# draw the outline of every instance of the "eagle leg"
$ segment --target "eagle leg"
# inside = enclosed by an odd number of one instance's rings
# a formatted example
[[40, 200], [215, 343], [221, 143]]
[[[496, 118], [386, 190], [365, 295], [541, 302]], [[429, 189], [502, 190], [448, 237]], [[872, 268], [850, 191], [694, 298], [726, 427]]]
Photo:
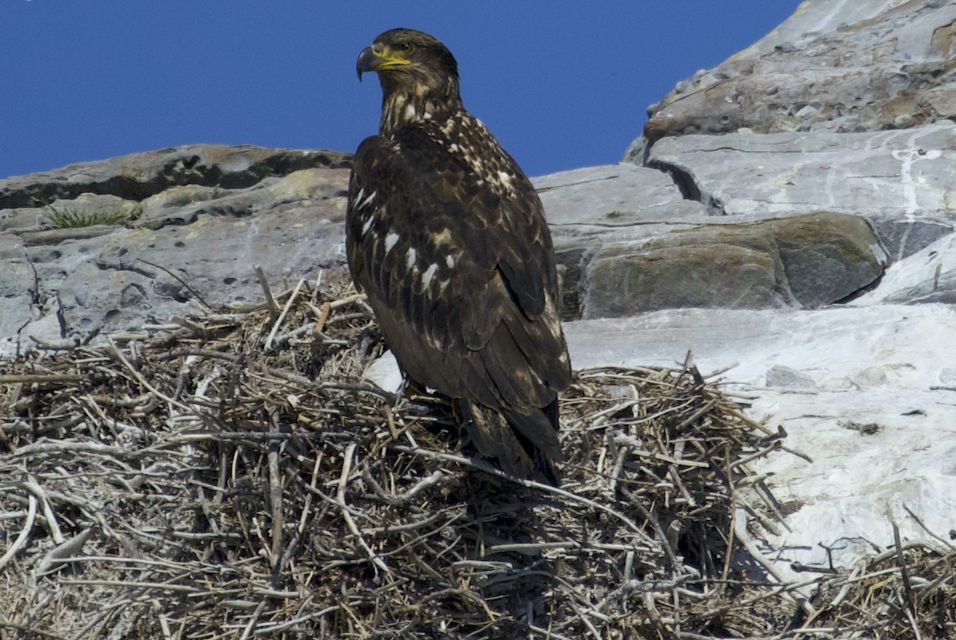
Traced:
[[506, 473], [522, 478], [527, 478], [554, 486], [560, 486], [560, 477], [556, 469], [547, 455], [520, 433], [520, 428], [510, 424], [508, 419], [498, 411], [466, 400], [457, 400], [455, 413], [481, 455], [495, 458]]

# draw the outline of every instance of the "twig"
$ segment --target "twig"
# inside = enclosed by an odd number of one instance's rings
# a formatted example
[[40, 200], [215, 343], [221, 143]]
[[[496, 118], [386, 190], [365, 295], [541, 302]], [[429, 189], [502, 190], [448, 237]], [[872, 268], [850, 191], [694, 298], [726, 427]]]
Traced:
[[[781, 584], [785, 585], [789, 584], [783, 577], [774, 565], [763, 554], [757, 547], [746, 528], [746, 522], [744, 518], [737, 518], [735, 521], [735, 536], [744, 546], [749, 554], [771, 575]], [[803, 610], [806, 615], [812, 616], [815, 610], [806, 597], [798, 593], [796, 597], [786, 592], [788, 597], [795, 601]]]
[[28, 497], [28, 510], [25, 522], [19, 534], [12, 544], [0, 559], [0, 570], [27, 544], [35, 521], [37, 508], [37, 500], [35, 496], [31, 494]]
[[210, 311], [215, 311], [216, 309], [212, 305], [208, 304], [202, 296], [195, 289], [179, 276], [164, 266], [151, 262], [142, 258], [136, 258], [136, 260], [159, 269], [163, 271], [183, 285], [200, 303], [204, 308]]
[[892, 521], [893, 534], [897, 565], [900, 571], [903, 584], [907, 610], [917, 638], [920, 638], [920, 633], [914, 622], [918, 615], [916, 607], [916, 599], [914, 595], [907, 565], [903, 553], [900, 534], [898, 526], [896, 522]]
[[299, 280], [278, 317], [276, 318], [271, 330], [266, 340], [263, 348], [267, 351], [271, 348], [274, 339], [278, 330], [290, 309], [291, 309], [297, 297], [302, 286], [305, 282], [304, 278]]
[[279, 309], [270, 287], [267, 279], [261, 266], [257, 264], [258, 265], [254, 265], [254, 269], [264, 293], [265, 297], [266, 305], [273, 322], [279, 317]]
[[342, 470], [337, 488], [336, 501], [340, 508], [347, 527], [365, 551], [374, 565], [387, 574], [391, 573], [390, 569], [374, 552], [368, 545], [354, 521], [345, 501], [346, 485], [351, 469], [353, 455], [357, 445], [353, 442], [348, 445], [343, 456]]
[[0, 384], [11, 384], [22, 383], [26, 384], [63, 383], [75, 383], [83, 381], [85, 377], [75, 374], [4, 374], [0, 376]]

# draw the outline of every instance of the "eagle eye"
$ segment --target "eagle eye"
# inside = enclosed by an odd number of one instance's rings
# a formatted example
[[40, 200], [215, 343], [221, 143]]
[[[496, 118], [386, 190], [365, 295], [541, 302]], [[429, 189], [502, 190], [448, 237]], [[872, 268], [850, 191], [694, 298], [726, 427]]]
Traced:
[[414, 44], [407, 42], [397, 44], [397, 49], [404, 53], [411, 53], [415, 48]]

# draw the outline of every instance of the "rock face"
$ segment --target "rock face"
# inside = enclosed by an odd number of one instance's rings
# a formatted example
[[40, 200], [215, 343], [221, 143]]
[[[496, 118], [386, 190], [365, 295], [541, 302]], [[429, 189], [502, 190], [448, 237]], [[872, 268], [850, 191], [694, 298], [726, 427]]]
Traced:
[[[0, 240], [0, 252], [5, 274], [0, 280], [0, 357], [33, 345], [29, 337], [55, 345], [91, 339], [98, 333], [135, 327], [196, 310], [197, 305], [260, 301], [263, 292], [252, 268], [258, 263], [276, 288], [293, 284], [300, 277], [315, 278], [319, 268], [340, 266], [349, 156], [334, 152], [195, 145], [76, 165], [54, 171], [0, 181]], [[123, 223], [51, 229], [48, 221], [57, 214], [85, 215], [118, 214]]]
[[899, 259], [921, 249], [931, 241], [951, 231], [956, 200], [952, 187], [956, 182], [956, 124], [946, 122], [907, 130], [845, 134], [823, 132], [763, 134], [735, 133], [718, 136], [695, 135], [663, 139], [649, 150], [649, 164], [670, 172], [716, 215], [742, 216], [795, 215], [823, 210], [834, 211], [865, 217], [875, 227], [891, 255]]
[[[691, 349], [702, 368], [721, 371], [738, 389], [754, 396], [752, 412], [786, 428], [788, 445], [808, 455], [812, 463], [784, 455], [772, 457], [760, 469], [789, 513], [786, 530], [764, 531], [763, 542], [785, 575], [791, 561], [846, 564], [892, 542], [892, 520], [899, 524], [904, 538], [927, 536], [905, 509], [910, 509], [937, 535], [951, 535], [956, 507], [956, 430], [956, 370], [952, 336], [956, 334], [956, 235], [956, 128], [954, 124], [956, 4], [945, 2], [806, 0], [788, 21], [755, 45], [712, 70], [700, 72], [653, 107], [643, 137], [631, 144], [625, 159], [668, 173], [684, 197], [703, 206], [712, 225], [662, 234], [649, 226], [646, 238], [628, 238], [610, 257], [627, 256], [638, 275], [602, 262], [606, 244], [597, 249], [588, 274], [607, 270], [614, 277], [591, 282], [583, 304], [585, 317], [596, 317], [628, 306], [621, 293], [623, 283], [652, 281], [642, 294], [655, 301], [629, 319], [570, 322], [567, 329], [575, 363], [676, 363]], [[721, 279], [687, 256], [687, 246], [674, 239], [718, 228], [746, 235], [747, 225], [771, 229], [786, 222], [797, 226], [786, 238], [726, 248], [737, 259], [733, 277]], [[701, 281], [733, 303], [695, 299], [693, 310], [655, 296], [658, 289], [691, 295]], [[716, 267], [721, 234], [701, 246]], [[607, 287], [599, 307], [590, 297]]]
[[[864, 217], [836, 212], [822, 206], [805, 210], [750, 210], [749, 215], [725, 216], [697, 200], [685, 198], [677, 184], [661, 169], [620, 164], [569, 171], [534, 179], [551, 223], [558, 261], [564, 266], [564, 319], [614, 317], [659, 309], [693, 307], [757, 308], [790, 306], [813, 307], [842, 300], [867, 287], [881, 275], [888, 258], [883, 242]], [[727, 178], [740, 183], [739, 175], [752, 169], [735, 166], [739, 174], [714, 179], [717, 185]], [[924, 233], [932, 239], [951, 230], [940, 223], [938, 234]], [[895, 218], [886, 218], [886, 229], [895, 229]], [[701, 172], [711, 170], [709, 165], [701, 162]], [[711, 137], [697, 136], [715, 144]], [[917, 240], [905, 236], [910, 245]]]
[[[956, 116], [956, 5], [940, 0], [909, 2], [902, 0], [804, 0], [794, 15], [761, 41], [712, 70], [699, 72], [692, 79], [678, 83], [674, 91], [653, 107], [644, 133], [651, 143], [663, 138], [694, 133], [723, 134], [746, 128], [759, 133], [803, 131], [854, 132], [913, 127]], [[638, 154], [643, 145], [635, 145], [631, 151]]]

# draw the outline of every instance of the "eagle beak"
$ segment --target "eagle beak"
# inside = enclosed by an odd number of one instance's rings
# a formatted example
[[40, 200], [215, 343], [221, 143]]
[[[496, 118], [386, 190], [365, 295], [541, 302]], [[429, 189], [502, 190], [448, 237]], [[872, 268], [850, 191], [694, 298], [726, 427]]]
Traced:
[[379, 65], [380, 59], [378, 55], [373, 51], [372, 47], [367, 47], [361, 51], [357, 59], [356, 65], [356, 69], [359, 80], [361, 81], [363, 72], [375, 71]]
[[356, 72], [361, 82], [363, 72], [376, 71], [380, 71], [398, 66], [409, 65], [411, 61], [399, 55], [395, 55], [388, 47], [379, 44], [375, 44], [362, 50], [359, 55], [356, 64]]

